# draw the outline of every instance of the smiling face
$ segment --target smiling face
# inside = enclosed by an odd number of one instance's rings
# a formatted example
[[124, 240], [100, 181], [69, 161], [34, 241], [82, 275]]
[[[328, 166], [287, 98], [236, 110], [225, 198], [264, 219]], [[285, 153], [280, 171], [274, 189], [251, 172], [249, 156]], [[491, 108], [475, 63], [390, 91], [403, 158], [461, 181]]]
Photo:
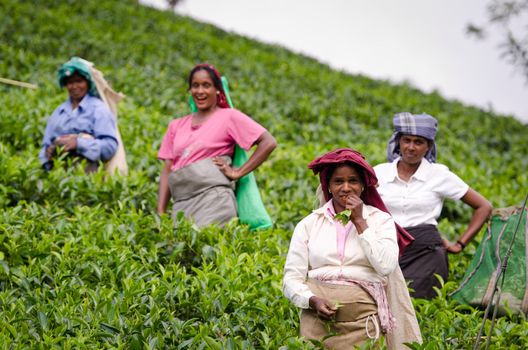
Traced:
[[72, 102], [76, 103], [80, 102], [89, 91], [89, 84], [87, 80], [83, 77], [77, 73], [74, 74], [67, 78], [65, 85]]
[[402, 135], [400, 138], [399, 143], [401, 155], [401, 161], [409, 165], [414, 165], [419, 164], [423, 158], [427, 153], [429, 149], [429, 143], [427, 139], [420, 136], [410, 135]]
[[339, 165], [333, 172], [329, 180], [329, 190], [332, 196], [335, 211], [338, 213], [345, 210], [347, 197], [353, 194], [360, 196], [363, 190], [364, 185], [361, 177], [358, 171], [353, 167], [349, 165]]
[[217, 94], [219, 91], [215, 86], [213, 81], [208, 72], [202, 69], [203, 70], [197, 70], [193, 75], [191, 80], [190, 89], [192, 97], [199, 111], [203, 113], [213, 110], [216, 106], [217, 102]]

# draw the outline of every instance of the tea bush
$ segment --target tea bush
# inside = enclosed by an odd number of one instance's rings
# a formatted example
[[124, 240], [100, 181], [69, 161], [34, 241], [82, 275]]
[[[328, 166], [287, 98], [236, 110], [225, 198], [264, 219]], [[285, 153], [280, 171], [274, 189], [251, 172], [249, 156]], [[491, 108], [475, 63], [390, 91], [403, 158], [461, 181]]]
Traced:
[[[315, 206], [314, 191], [318, 181], [305, 166], [312, 158], [334, 148], [348, 146], [363, 151], [371, 164], [383, 162], [393, 114], [400, 111], [427, 112], [437, 117], [441, 126], [438, 137], [439, 161], [449, 166], [497, 207], [519, 204], [526, 192], [528, 160], [528, 126], [510, 117], [442, 98], [437, 92], [426, 94], [407, 84], [394, 84], [336, 71], [321, 63], [278, 46], [263, 44], [175, 14], [143, 7], [131, 0], [110, 2], [45, 0], [37, 2], [0, 1], [0, 76], [39, 84], [38, 91], [0, 85], [0, 311], [0, 347], [4, 349], [164, 349], [311, 349], [320, 345], [303, 343], [298, 336], [298, 310], [281, 295], [282, 268], [293, 226]], [[176, 228], [169, 217], [155, 215], [158, 176], [162, 165], [155, 157], [169, 120], [188, 113], [186, 77], [191, 66], [204, 61], [216, 64], [229, 79], [235, 105], [268, 128], [280, 146], [256, 172], [263, 198], [276, 223], [273, 229], [253, 233], [235, 221], [223, 228], [210, 227], [199, 230], [180, 217]], [[66, 171], [60, 166], [48, 174], [41, 169], [37, 158], [46, 119], [67, 94], [56, 86], [56, 69], [71, 56], [80, 56], [95, 62], [115, 89], [128, 95], [120, 105], [119, 125], [128, 156], [130, 175], [107, 178], [102, 171], [87, 176], [79, 169]], [[477, 246], [472, 242], [462, 254], [451, 258], [451, 276], [433, 301], [414, 301], [425, 342], [413, 349], [459, 349], [472, 347], [480, 325], [483, 311], [456, 304], [447, 294], [456, 288]], [[496, 348], [519, 349], [528, 342], [528, 324], [522, 316], [510, 315], [498, 319], [492, 341]], [[458, 238], [471, 212], [461, 203], [447, 202], [439, 226], [448, 238]]]

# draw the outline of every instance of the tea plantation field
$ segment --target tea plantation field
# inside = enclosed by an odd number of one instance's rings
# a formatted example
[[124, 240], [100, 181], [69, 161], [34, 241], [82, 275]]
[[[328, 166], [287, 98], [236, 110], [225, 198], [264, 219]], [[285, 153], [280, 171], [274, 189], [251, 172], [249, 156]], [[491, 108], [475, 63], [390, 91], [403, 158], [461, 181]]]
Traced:
[[[314, 207], [317, 180], [305, 167], [310, 160], [328, 150], [345, 146], [356, 148], [366, 155], [371, 164], [383, 162], [393, 114], [401, 111], [428, 112], [439, 119], [439, 162], [444, 163], [498, 207], [519, 205], [528, 189], [528, 126], [512, 118], [443, 98], [439, 93], [424, 93], [407, 84], [393, 84], [333, 70], [315, 60], [272, 45], [266, 45], [184, 17], [143, 7], [132, 0], [110, 1], [35, 1], [1, 0], [0, 5], [0, 76], [38, 84], [37, 91], [0, 84], [0, 349], [311, 349], [319, 346], [302, 342], [298, 335], [298, 311], [281, 294], [282, 269], [293, 226]], [[256, 174], [265, 204], [276, 223], [273, 229], [254, 233], [235, 222], [222, 229], [211, 227], [199, 231], [180, 217], [177, 230], [168, 216], [156, 216], [157, 181], [162, 164], [155, 157], [169, 120], [188, 113], [186, 75], [196, 62], [213, 62], [229, 79], [235, 105], [269, 129], [280, 145]], [[103, 172], [87, 176], [80, 170], [66, 171], [59, 167], [48, 174], [41, 170], [37, 157], [47, 117], [68, 96], [56, 86], [56, 69], [71, 56], [81, 56], [96, 63], [116, 90], [128, 96], [120, 105], [119, 124], [128, 157], [130, 175], [106, 178]], [[475, 342], [483, 312], [454, 302], [447, 295], [457, 287], [478, 245], [475, 241], [461, 255], [451, 257], [451, 276], [433, 301], [414, 301], [425, 342], [414, 349], [470, 349]], [[497, 349], [523, 349], [528, 343], [528, 321], [517, 314], [498, 318], [491, 346]], [[461, 203], [447, 202], [439, 226], [446, 237], [457, 240], [471, 214]]]

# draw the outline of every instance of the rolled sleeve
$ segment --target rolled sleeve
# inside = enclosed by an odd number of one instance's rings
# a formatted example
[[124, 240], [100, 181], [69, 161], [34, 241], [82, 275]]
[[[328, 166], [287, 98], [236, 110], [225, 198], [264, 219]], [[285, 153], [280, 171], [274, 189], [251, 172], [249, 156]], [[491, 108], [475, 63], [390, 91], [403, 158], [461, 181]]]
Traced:
[[469, 189], [469, 185], [464, 182], [461, 178], [452, 172], [446, 167], [442, 174], [444, 178], [436, 190], [441, 196], [455, 200], [459, 200], [466, 194]]
[[79, 137], [77, 139], [77, 153], [90, 160], [95, 161], [99, 160], [106, 161], [110, 159], [115, 153], [117, 149], [117, 140], [112, 138], [90, 139]]
[[180, 120], [174, 120], [170, 122], [170, 123], [164, 136], [163, 137], [157, 157], [161, 160], [173, 160], [175, 157], [173, 153], [173, 147], [174, 139], [176, 136], [176, 131], [179, 126]]
[[267, 131], [265, 128], [248, 116], [239, 111], [235, 109], [231, 109], [231, 115], [230, 113], [231, 120], [229, 124], [228, 131], [229, 134], [238, 145], [245, 150], [248, 151], [262, 134]]

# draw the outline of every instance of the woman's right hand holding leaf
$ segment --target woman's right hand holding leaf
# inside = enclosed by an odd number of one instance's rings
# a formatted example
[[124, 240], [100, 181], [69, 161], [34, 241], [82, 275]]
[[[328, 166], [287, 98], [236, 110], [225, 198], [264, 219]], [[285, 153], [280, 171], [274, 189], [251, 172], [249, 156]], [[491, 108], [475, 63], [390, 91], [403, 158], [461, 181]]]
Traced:
[[316, 296], [312, 296], [309, 300], [309, 304], [312, 309], [316, 311], [317, 315], [322, 318], [328, 320], [332, 319], [335, 315], [337, 308], [334, 304], [325, 299]]

